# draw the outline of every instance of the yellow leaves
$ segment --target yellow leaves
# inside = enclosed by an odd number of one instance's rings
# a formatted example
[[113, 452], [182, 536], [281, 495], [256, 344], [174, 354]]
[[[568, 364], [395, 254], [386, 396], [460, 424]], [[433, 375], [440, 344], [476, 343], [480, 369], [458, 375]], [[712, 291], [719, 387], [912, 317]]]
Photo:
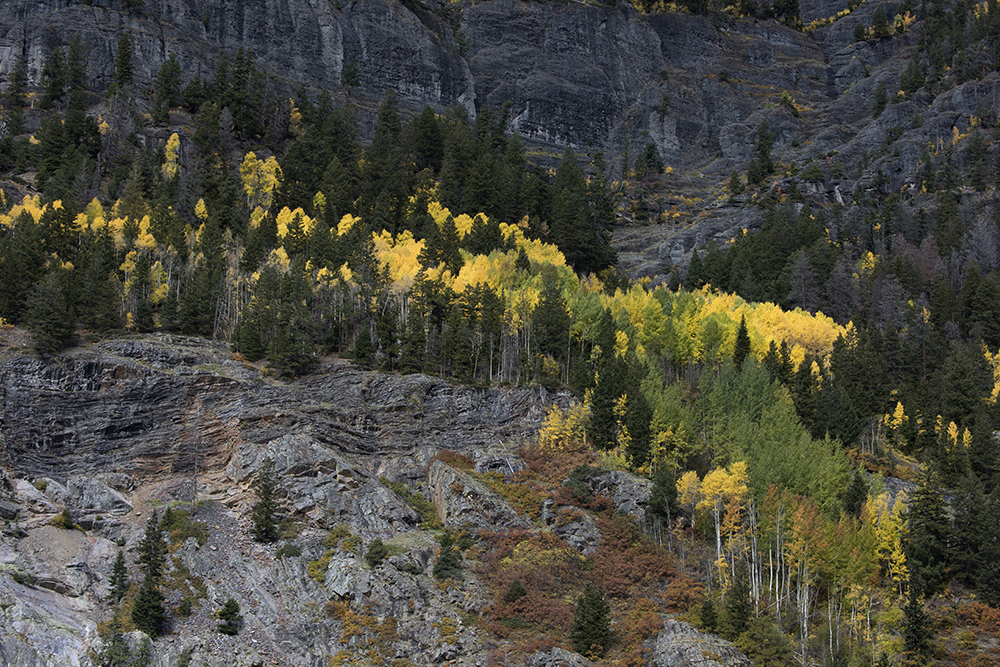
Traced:
[[281, 169], [276, 158], [272, 156], [262, 161], [257, 159], [255, 153], [249, 151], [240, 165], [240, 171], [244, 192], [247, 197], [249, 208], [253, 209], [259, 205], [266, 211], [271, 205], [273, 193], [282, 177]]
[[701, 483], [695, 471], [687, 471], [677, 481], [678, 500], [682, 505], [694, 508], [700, 503], [702, 498], [701, 487]]
[[898, 401], [892, 415], [883, 415], [883, 422], [892, 435], [894, 439], [898, 438], [900, 430], [904, 422], [905, 417], [904, 408], [901, 402]]
[[916, 19], [914, 15], [907, 11], [901, 15], [897, 14], [894, 18], [894, 31], [898, 34], [905, 32], [912, 26]]
[[615, 333], [615, 355], [619, 357], [623, 358], [627, 355], [629, 344], [629, 339], [627, 334], [624, 331], [618, 330]]
[[[627, 444], [622, 443], [609, 450], [603, 450], [598, 453], [601, 462], [601, 466], [607, 469], [614, 470], [631, 471], [633, 468], [631, 457], [627, 454]], [[621, 441], [621, 433], [618, 440]]]
[[400, 233], [394, 240], [389, 231], [384, 231], [380, 234], [373, 235], [375, 249], [374, 253], [380, 264], [388, 267], [394, 291], [398, 293], [404, 293], [411, 288], [415, 277], [421, 268], [418, 258], [420, 253], [424, 246], [424, 240], [416, 241], [409, 230]]
[[170, 287], [167, 273], [160, 261], [158, 261], [150, 268], [150, 280], [151, 292], [149, 298], [150, 303], [154, 305], [160, 304], [165, 300], [169, 293]]
[[591, 415], [590, 409], [586, 403], [572, 403], [565, 412], [556, 405], [551, 406], [544, 422], [539, 431], [538, 444], [541, 449], [556, 452], [573, 452], [585, 449], [587, 445], [585, 436], [586, 428], [589, 423]]
[[302, 234], [310, 234], [315, 224], [314, 219], [310, 218], [301, 208], [297, 208], [293, 211], [286, 206], [276, 215], [277, 233], [279, 239], [283, 239], [289, 233], [289, 228], [294, 222], [296, 216], [298, 216]]
[[358, 219], [350, 214], [345, 214], [341, 219], [337, 227], [337, 235], [341, 236], [348, 233]]
[[179, 171], [178, 160], [180, 141], [177, 133], [172, 133], [168, 140], [165, 149], [165, 161], [161, 169], [165, 180], [171, 180]]
[[894, 501], [887, 491], [877, 497], [868, 499], [868, 513], [867, 520], [876, 537], [876, 553], [879, 559], [884, 573], [896, 583], [901, 593], [903, 584], [909, 576], [902, 544], [902, 540], [905, 529], [905, 507], [906, 497], [905, 492], [900, 492]]
[[732, 498], [742, 502], [748, 491], [747, 463], [743, 461], [737, 461], [732, 464], [729, 471], [721, 467], [708, 472], [702, 481], [701, 488], [702, 498], [695, 509], [717, 512]]
[[297, 138], [300, 138], [304, 132], [301, 112], [296, 105], [294, 99], [289, 98], [288, 102], [290, 107], [289, 122], [289, 130], [292, 135]]
[[1000, 350], [995, 354], [991, 354], [984, 344], [982, 348], [984, 356], [992, 371], [994, 385], [989, 396], [983, 400], [989, 405], [993, 406], [997, 404], [997, 400], [1000, 395]]
[[203, 199], [199, 199], [195, 207], [195, 214], [198, 219], [204, 221], [208, 219], [208, 213], [206, 205]]

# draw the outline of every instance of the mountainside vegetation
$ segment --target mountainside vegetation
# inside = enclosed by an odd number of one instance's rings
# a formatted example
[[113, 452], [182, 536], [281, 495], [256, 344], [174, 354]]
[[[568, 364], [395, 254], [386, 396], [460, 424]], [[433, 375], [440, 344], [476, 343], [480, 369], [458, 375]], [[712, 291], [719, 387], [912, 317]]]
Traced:
[[[47, 53], [36, 81], [30, 81], [24, 53], [7, 68], [0, 139], [0, 326], [30, 331], [32, 353], [45, 361], [103, 337], [170, 332], [228, 342], [235, 358], [286, 384], [308, 379], [330, 357], [346, 358], [362, 369], [402, 375], [429, 374], [474, 387], [539, 387], [570, 392], [568, 404], [551, 406], [535, 442], [518, 450], [524, 469], [484, 473], [460, 452], [442, 452], [437, 460], [502, 498], [529, 527], [470, 534], [439, 520], [440, 508], [395, 479], [384, 484], [439, 534], [434, 578], [460, 586], [466, 556], [492, 601], [472, 623], [519, 655], [558, 645], [603, 664], [648, 665], [651, 644], [668, 612], [725, 638], [758, 665], [998, 665], [1000, 469], [1000, 211], [997, 94], [1000, 81], [1000, 8], [996, 2], [854, 3], [835, 15], [803, 24], [796, 0], [726, 4], [694, 2], [636, 2], [637, 16], [695, 15], [718, 27], [740, 20], [812, 35], [850, 23], [853, 39], [884, 51], [856, 86], [871, 90], [862, 150], [805, 155], [803, 146], [837, 130], [837, 108], [810, 109], [789, 90], [754, 112], [748, 160], [727, 159], [691, 179], [730, 219], [733, 234], [700, 237], [683, 261], [665, 263], [656, 276], [629, 275], [619, 264], [616, 234], [664, 232], [684, 194], [653, 137], [634, 154], [523, 142], [508, 107], [453, 107], [406, 114], [390, 89], [366, 126], [363, 107], [349, 103], [357, 72], [344, 71], [340, 96], [275, 83], [250, 49], [220, 53], [212, 77], [185, 71], [173, 56], [163, 60], [151, 92], [135, 86], [135, 42], [122, 31], [106, 88], [90, 85], [84, 43], [73, 36]], [[164, 599], [169, 521], [153, 514], [139, 552], [143, 578], [130, 584], [124, 561], [115, 563], [113, 640], [134, 627], [155, 639], [169, 628]], [[323, 610], [348, 637], [330, 664], [389, 664], [395, 624], [339, 597]], [[621, 514], [593, 482], [611, 470], [640, 476], [652, 487], [642, 526]], [[255, 485], [254, 535], [261, 544], [284, 541], [275, 464], [270, 458]], [[330, 560], [351, 550], [336, 530], [308, 575], [327, 584]], [[600, 538], [585, 555], [556, 529], [588, 520]], [[217, 613], [219, 634], [244, 634], [240, 605], [231, 596]], [[372, 571], [398, 555], [378, 537], [365, 546]], [[976, 96], [975, 113], [958, 113], [946, 103], [967, 93]], [[792, 124], [810, 136], [786, 141]], [[727, 85], [729, 73], [717, 72], [710, 85]], [[854, 184], [846, 198], [832, 182]], [[106, 656], [94, 664], [127, 664]]]

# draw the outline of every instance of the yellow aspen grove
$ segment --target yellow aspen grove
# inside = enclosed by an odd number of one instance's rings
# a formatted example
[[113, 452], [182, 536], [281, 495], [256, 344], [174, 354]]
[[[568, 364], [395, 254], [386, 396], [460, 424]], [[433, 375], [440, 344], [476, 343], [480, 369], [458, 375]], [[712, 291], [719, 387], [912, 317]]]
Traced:
[[[697, 510], [710, 512], [714, 521], [716, 541], [716, 560], [720, 563], [724, 562], [724, 556], [722, 540], [723, 514], [731, 498], [735, 498], [737, 503], [741, 503], [745, 498], [748, 492], [748, 485], [747, 464], [743, 461], [737, 461], [732, 464], [729, 471], [722, 467], [714, 469], [705, 475], [701, 485], [702, 498], [696, 507]], [[720, 570], [720, 585], [724, 583]]]
[[905, 582], [909, 579], [905, 553], [903, 549], [902, 540], [906, 524], [905, 515], [906, 492], [900, 492], [894, 500], [890, 494], [886, 492], [873, 499], [869, 497], [868, 506], [868, 520], [874, 530], [876, 538], [876, 552], [883, 574], [895, 583], [899, 596], [903, 595]]
[[584, 403], [573, 403], [565, 412], [556, 405], [551, 405], [544, 422], [539, 431], [538, 442], [541, 449], [554, 452], [571, 452], [583, 450], [587, 447], [586, 436], [586, 427], [590, 419], [590, 408]]

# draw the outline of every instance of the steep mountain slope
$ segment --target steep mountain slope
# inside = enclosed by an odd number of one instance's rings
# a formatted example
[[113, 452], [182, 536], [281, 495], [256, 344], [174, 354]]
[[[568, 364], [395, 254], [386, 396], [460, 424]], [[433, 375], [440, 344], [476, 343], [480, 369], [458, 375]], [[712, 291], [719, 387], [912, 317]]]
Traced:
[[[97, 90], [113, 80], [115, 50], [120, 33], [128, 29], [135, 42], [135, 79], [139, 90], [152, 92], [158, 69], [170, 52], [176, 55], [185, 81], [214, 74], [220, 53], [250, 48], [278, 89], [330, 90], [340, 99], [367, 108], [369, 128], [375, 106], [386, 90], [394, 90], [403, 109], [463, 107], [473, 116], [486, 105], [509, 112], [509, 128], [539, 148], [538, 160], [545, 164], [567, 144], [587, 153], [603, 150], [619, 179], [651, 142], [673, 174], [657, 178], [651, 195], [637, 198], [648, 205], [638, 217], [623, 208], [621, 222], [653, 220], [652, 228], [620, 228], [616, 238], [624, 269], [635, 275], [665, 274], [707, 239], [728, 240], [737, 228], [759, 225], [760, 213], [725, 206], [725, 184], [732, 171], [744, 171], [752, 154], [756, 129], [766, 120], [773, 134], [776, 161], [791, 166], [836, 155], [847, 173], [812, 186], [812, 200], [850, 203], [855, 189], [866, 190], [880, 169], [888, 175], [892, 192], [913, 180], [920, 145], [968, 128], [971, 116], [995, 100], [995, 78], [988, 77], [946, 96], [911, 98], [874, 121], [870, 110], [877, 85], [893, 92], [918, 39], [909, 31], [884, 39], [855, 40], [853, 30], [859, 21], [868, 26], [879, 9], [892, 18], [900, 9], [893, 4], [863, 3], [843, 18], [804, 33], [772, 21], [694, 16], [677, 12], [643, 15], [627, 4], [611, 7], [572, 3], [537, 3], [502, 0], [484, 3], [308, 2], [176, 2], [149, 0], [144, 3], [11, 2], [0, 9], [0, 73], [10, 75], [14, 55], [26, 55], [29, 82], [38, 83], [47, 53], [79, 34], [88, 53], [87, 76]], [[906, 131], [900, 158], [860, 159], [883, 141], [888, 128], [905, 124], [918, 113], [924, 117], [920, 129]], [[847, 12], [840, 3], [802, 3], [803, 23]], [[779, 103], [782, 93], [792, 97], [797, 111]], [[627, 189], [626, 202], [635, 200], [635, 189]]]

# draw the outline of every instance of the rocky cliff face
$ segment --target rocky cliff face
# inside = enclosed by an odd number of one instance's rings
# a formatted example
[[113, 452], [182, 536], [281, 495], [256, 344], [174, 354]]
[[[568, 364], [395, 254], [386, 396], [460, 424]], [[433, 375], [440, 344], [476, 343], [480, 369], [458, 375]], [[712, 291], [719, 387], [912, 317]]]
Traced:
[[[99, 90], [112, 81], [117, 40], [125, 30], [134, 37], [137, 87], [149, 99], [157, 71], [169, 53], [175, 53], [187, 79], [213, 76], [220, 54], [250, 47], [275, 88], [288, 95], [296, 84], [331, 91], [339, 101], [360, 105], [363, 130], [370, 130], [374, 109], [387, 89], [395, 90], [403, 110], [464, 106], [472, 116], [485, 106], [509, 108], [510, 126], [534, 146], [539, 160], [551, 162], [569, 143], [579, 152], [604, 151], [616, 176], [652, 141], [675, 174], [660, 178], [651, 192], [658, 208], [679, 214], [650, 228], [622, 227], [615, 236], [624, 269], [633, 274], [658, 274], [685, 260], [694, 246], [710, 239], [724, 242], [740, 229], [760, 225], [761, 213], [727, 205], [724, 184], [734, 170], [746, 170], [757, 128], [766, 119], [775, 138], [775, 157], [786, 165], [836, 156], [849, 168], [884, 138], [886, 129], [922, 111], [931, 100], [913, 100], [872, 121], [872, 95], [879, 82], [893, 90], [915, 39], [907, 33], [888, 40], [853, 41], [853, 27], [859, 20], [870, 25], [874, 11], [881, 6], [891, 18], [898, 8], [895, 3], [864, 3], [846, 18], [809, 32], [796, 31], [774, 21], [708, 19], [678, 12], [643, 16], [626, 3], [616, 6], [516, 0], [469, 2], [370, 0], [149, 0], [132, 9], [122, 0], [85, 4], [64, 0], [15, 1], [0, 6], [0, 77], [9, 73], [16, 55], [26, 56], [31, 81], [38, 82], [46, 55], [78, 34], [88, 50], [88, 77]], [[879, 169], [898, 174], [892, 185], [902, 185], [916, 158], [906, 153], [898, 165], [876, 159], [807, 195], [821, 203], [851, 202], [854, 189], [865, 189]], [[969, 112], [992, 97], [954, 95], [938, 99], [911, 143], [915, 146], [967, 121]], [[844, 0], [801, 2], [802, 21], [830, 17], [846, 7]], [[796, 101], [798, 116], [778, 102], [785, 91]], [[348, 66], [357, 73], [355, 86], [343, 86], [342, 75]]]
[[[122, 549], [133, 580], [140, 578], [135, 554], [154, 509], [187, 508], [197, 499], [195, 518], [207, 525], [204, 538], [181, 538], [172, 546], [163, 588], [170, 613], [169, 635], [153, 645], [152, 664], [210, 666], [275, 664], [318, 667], [343, 650], [364, 652], [394, 618], [392, 640], [377, 650], [409, 658], [417, 665], [481, 665], [497, 644], [473, 621], [493, 599], [470, 567], [461, 583], [440, 584], [431, 575], [439, 550], [430, 532], [418, 530], [423, 518], [383, 480], [398, 482], [432, 502], [443, 525], [475, 535], [481, 531], [551, 529], [582, 554], [592, 553], [602, 536], [585, 511], [568, 523], [544, 507], [537, 526], [470, 474], [432, 458], [443, 448], [459, 451], [471, 460], [475, 471], [512, 474], [524, 466], [515, 449], [535, 434], [546, 406], [567, 398], [541, 389], [478, 389], [454, 386], [425, 375], [391, 376], [360, 371], [343, 362], [326, 363], [308, 377], [286, 385], [261, 376], [257, 369], [232, 358], [221, 345], [201, 340], [166, 335], [108, 340], [45, 362], [8, 350], [0, 360], [0, 520], [0, 663], [25, 667], [92, 666], [105, 646], [98, 625], [112, 615], [108, 595], [111, 564]], [[251, 487], [266, 459], [275, 463], [283, 512], [295, 521], [281, 542], [290, 549], [279, 553], [250, 539]], [[649, 483], [622, 472], [588, 478], [590, 487], [642, 522]], [[216, 633], [215, 613], [230, 596], [238, 602], [245, 622], [236, 638]], [[532, 665], [588, 664], [584, 659], [558, 647], [529, 656]], [[391, 553], [382, 565], [371, 567], [362, 556], [375, 538], [382, 539]], [[50, 520], [66, 508], [78, 528], [56, 528]], [[352, 634], [360, 614], [373, 624], [370, 634]], [[138, 652], [144, 637], [135, 631], [124, 638]], [[195, 602], [189, 616], [178, 611], [185, 596]], [[337, 526], [342, 539], [331, 541], [326, 532]]]

